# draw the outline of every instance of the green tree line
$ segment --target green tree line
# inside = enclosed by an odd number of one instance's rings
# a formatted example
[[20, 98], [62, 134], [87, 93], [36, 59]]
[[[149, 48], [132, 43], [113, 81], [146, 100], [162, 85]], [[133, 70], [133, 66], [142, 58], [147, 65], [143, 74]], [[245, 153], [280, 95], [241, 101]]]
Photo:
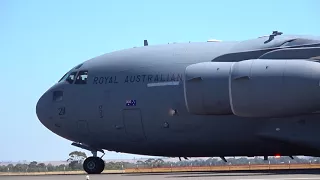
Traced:
[[[139, 160], [135, 163], [125, 162], [126, 161], [118, 162], [105, 162], [105, 170], [119, 170], [127, 168], [157, 167], [172, 167], [195, 166], [204, 166], [227, 165], [260, 164], [297, 164], [297, 163], [302, 164], [312, 163], [313, 164], [320, 164], [320, 158], [302, 158], [294, 157], [294, 159], [287, 157], [283, 157], [277, 158], [269, 157], [269, 161], [265, 161], [260, 157], [253, 158], [227, 158], [228, 162], [224, 162], [223, 160], [216, 158], [209, 158], [205, 160], [192, 160], [192, 158], [188, 160], [184, 160], [175, 162], [167, 162], [162, 159], [158, 158], [150, 158], [144, 161]], [[64, 171], [83, 171], [82, 163], [87, 157], [85, 153], [80, 151], [74, 151], [69, 153], [69, 157], [66, 164], [56, 165], [40, 163], [33, 161], [28, 164], [23, 164], [21, 163], [4, 165], [0, 166], [0, 172], [41, 172]]]

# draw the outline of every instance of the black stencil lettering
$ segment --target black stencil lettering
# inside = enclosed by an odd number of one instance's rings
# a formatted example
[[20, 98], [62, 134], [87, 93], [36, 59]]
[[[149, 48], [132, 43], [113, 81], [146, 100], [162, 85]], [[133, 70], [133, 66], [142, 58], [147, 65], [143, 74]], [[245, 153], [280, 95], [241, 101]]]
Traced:
[[99, 77], [98, 79], [98, 77], [94, 77], [94, 81], [93, 84], [97, 84], [98, 82]]
[[160, 80], [161, 82], [165, 81], [162, 74], [161, 75]]
[[110, 77], [109, 79], [109, 83], [113, 83], [113, 77]]
[[109, 77], [107, 76], [108, 77], [104, 77], [105, 84], [109, 83], [108, 82]]
[[103, 118], [103, 106], [101, 104], [99, 107], [99, 112], [100, 118]]
[[175, 81], [176, 79], [175, 80], [175, 76], [176, 75], [172, 74], [171, 79], [171, 81]]
[[154, 82], [158, 82], [159, 80], [159, 76], [157, 74], [154, 79]]
[[152, 75], [148, 75], [148, 82], [151, 82], [152, 80], [153, 75], [152, 77]]
[[104, 80], [104, 77], [100, 77], [99, 80], [99, 84], [102, 84]]
[[126, 76], [125, 81], [125, 83], [128, 83], [129, 79], [128, 81], [128, 76]]
[[146, 75], [142, 75], [143, 79], [143, 82], [145, 82], [145, 79]]
[[118, 83], [117, 78], [117, 76], [115, 76], [114, 79], [114, 83]]
[[140, 80], [141, 76], [139, 75], [137, 75], [136, 80], [136, 82], [140, 82]]
[[65, 115], [65, 107], [61, 107], [59, 108], [58, 109], [60, 117], [61, 115]]
[[130, 76], [130, 82], [134, 82], [135, 80], [135, 76]]
[[[151, 75], [153, 74], [145, 75], [133, 75], [127, 76], [123, 79], [120, 79], [120, 82], [129, 83], [134, 83], [138, 82], [143, 83], [147, 82], [148, 83], [157, 82], [176, 81], [183, 81], [183, 77], [182, 74], [174, 74], [168, 73], [170, 74], [159, 74]], [[107, 76], [103, 77], [94, 77], [93, 85], [94, 84], [114, 84], [119, 83], [117, 77], [118, 76]]]

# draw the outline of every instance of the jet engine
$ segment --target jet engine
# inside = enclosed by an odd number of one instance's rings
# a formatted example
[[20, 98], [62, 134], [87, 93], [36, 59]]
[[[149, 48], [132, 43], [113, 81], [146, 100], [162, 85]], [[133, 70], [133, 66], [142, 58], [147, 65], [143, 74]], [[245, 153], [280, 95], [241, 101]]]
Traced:
[[320, 65], [319, 63], [303, 59], [286, 60], [274, 59], [254, 59], [235, 62], [207, 62], [194, 64], [186, 67], [184, 82], [184, 89], [186, 105], [190, 113], [202, 115], [225, 115], [232, 114], [243, 117], [277, 117], [290, 116], [309, 113], [320, 110]]

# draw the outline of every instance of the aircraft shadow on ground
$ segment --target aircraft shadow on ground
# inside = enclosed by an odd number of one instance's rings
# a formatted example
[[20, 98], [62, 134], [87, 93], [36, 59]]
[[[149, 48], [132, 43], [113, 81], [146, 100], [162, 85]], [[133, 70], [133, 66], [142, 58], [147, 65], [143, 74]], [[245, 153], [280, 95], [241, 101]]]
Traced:
[[[252, 176], [271, 175], [275, 175], [296, 174], [320, 174], [320, 169], [311, 169], [297, 170], [291, 169], [293, 170], [263, 170], [255, 171], [251, 170], [247, 171], [243, 170], [244, 171], [222, 171], [202, 172], [187, 172], [157, 173], [142, 173], [126, 174], [122, 176], [137, 176], [156, 175], [169, 175], [165, 178], [178, 178], [199, 177], [217, 177], [222, 176], [220, 177], [227, 176]], [[239, 173], [243, 173], [244, 174], [239, 174]]]

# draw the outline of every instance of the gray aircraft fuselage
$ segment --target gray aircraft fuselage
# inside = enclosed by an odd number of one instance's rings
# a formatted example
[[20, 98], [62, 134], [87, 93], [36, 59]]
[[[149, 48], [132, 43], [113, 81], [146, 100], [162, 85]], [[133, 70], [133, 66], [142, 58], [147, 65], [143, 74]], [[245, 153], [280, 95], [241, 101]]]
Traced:
[[[317, 100], [316, 88], [320, 89], [317, 56], [320, 56], [320, 38], [315, 37], [278, 35], [268, 42], [269, 36], [240, 42], [206, 42], [184, 43], [138, 47], [104, 54], [84, 62], [72, 69], [57, 83], [42, 95], [37, 104], [37, 115], [42, 124], [57, 135], [74, 142], [85, 144], [90, 147], [112, 151], [146, 155], [174, 157], [254, 156], [295, 155], [320, 156], [320, 114], [316, 113], [318, 104], [312, 101], [311, 93]], [[83, 81], [74, 80], [78, 72], [82, 73]], [[221, 71], [231, 76], [214, 76]], [[248, 76], [234, 74], [243, 72], [248, 73]], [[312, 73], [308, 76], [308, 72], [304, 67], [311, 69]], [[290, 67], [297, 68], [290, 73]], [[243, 64], [234, 64], [243, 60]], [[203, 63], [196, 67], [192, 65]], [[250, 81], [254, 83], [246, 85]]]

